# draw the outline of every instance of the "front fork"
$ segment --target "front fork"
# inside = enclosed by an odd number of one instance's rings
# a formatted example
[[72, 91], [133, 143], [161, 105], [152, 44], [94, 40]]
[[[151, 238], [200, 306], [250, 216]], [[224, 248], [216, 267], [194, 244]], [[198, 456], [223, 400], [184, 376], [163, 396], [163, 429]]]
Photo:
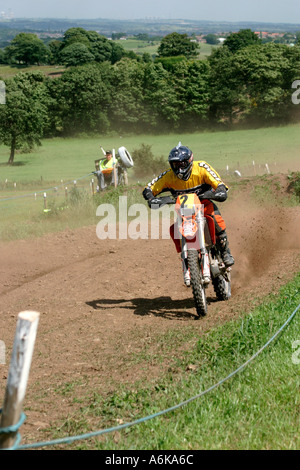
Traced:
[[[207, 285], [211, 280], [210, 269], [210, 265], [208, 252], [206, 248], [204, 234], [204, 228], [205, 220], [199, 211], [196, 217], [196, 221], [198, 226], [198, 229], [196, 237], [197, 239], [196, 244], [197, 244], [195, 248], [200, 251], [201, 257], [202, 272], [204, 283]], [[184, 263], [183, 264], [187, 266], [187, 259], [188, 243], [184, 236], [181, 240], [181, 257]]]
[[207, 284], [211, 281], [209, 257], [207, 249], [206, 249], [204, 233], [205, 223], [205, 219], [200, 211], [199, 211], [197, 215], [196, 216], [196, 220], [198, 224], [199, 230], [198, 228], [198, 233], [200, 249], [202, 263], [203, 277], [205, 284]]

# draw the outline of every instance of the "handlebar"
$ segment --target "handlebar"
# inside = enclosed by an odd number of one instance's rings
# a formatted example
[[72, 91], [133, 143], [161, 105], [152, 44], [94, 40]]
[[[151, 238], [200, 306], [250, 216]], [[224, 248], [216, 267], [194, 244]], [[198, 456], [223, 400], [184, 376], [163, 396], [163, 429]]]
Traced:
[[165, 205], [171, 205], [176, 203], [175, 199], [173, 197], [169, 196], [165, 196], [156, 198], [153, 199], [148, 201], [148, 204], [151, 209], [158, 209], [164, 206]]
[[[158, 209], [164, 206], [165, 205], [171, 205], [176, 203], [176, 199], [175, 199], [171, 196], [161, 196], [163, 197], [158, 197], [148, 201], [148, 204], [151, 209]], [[214, 200], [211, 198], [204, 198], [207, 200]], [[198, 196], [200, 200], [200, 202], [204, 200], [202, 199]]]

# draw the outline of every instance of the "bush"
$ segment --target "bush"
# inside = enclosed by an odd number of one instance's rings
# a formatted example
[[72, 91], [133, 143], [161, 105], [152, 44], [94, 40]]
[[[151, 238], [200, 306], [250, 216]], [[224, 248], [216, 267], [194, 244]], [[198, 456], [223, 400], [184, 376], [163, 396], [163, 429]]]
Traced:
[[156, 175], [161, 173], [166, 167], [166, 161], [165, 157], [161, 156], [159, 158], [155, 158], [151, 149], [151, 146], [146, 144], [142, 143], [140, 148], [133, 150], [132, 156], [134, 163], [134, 172], [137, 177], [143, 177], [151, 175]]
[[299, 200], [300, 200], [300, 172], [293, 172], [289, 175], [290, 183], [288, 189], [294, 193]]

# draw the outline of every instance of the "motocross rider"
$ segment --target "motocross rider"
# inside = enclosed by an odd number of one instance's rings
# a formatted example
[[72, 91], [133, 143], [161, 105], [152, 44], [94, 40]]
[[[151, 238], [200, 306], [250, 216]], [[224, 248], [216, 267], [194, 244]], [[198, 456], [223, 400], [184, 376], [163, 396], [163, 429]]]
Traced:
[[[204, 206], [204, 213], [213, 217], [215, 224], [217, 242], [219, 245], [223, 261], [226, 267], [231, 267], [234, 263], [234, 259], [229, 248], [225, 222], [217, 206], [211, 200], [222, 202], [226, 200], [228, 188], [222, 180], [219, 175], [209, 164], [204, 161], [194, 161], [193, 153], [188, 147], [182, 146], [180, 142], [177, 147], [173, 148], [170, 152], [168, 159], [170, 168], [152, 181], [146, 186], [143, 192], [143, 196], [148, 202], [149, 207], [153, 204], [159, 203], [158, 195], [165, 191], [170, 191], [175, 198], [182, 193], [195, 192]], [[190, 284], [190, 276], [186, 260], [182, 260], [183, 268], [184, 282], [188, 287]], [[174, 223], [170, 228], [170, 233], [179, 254], [181, 251], [180, 240], [174, 237]]]

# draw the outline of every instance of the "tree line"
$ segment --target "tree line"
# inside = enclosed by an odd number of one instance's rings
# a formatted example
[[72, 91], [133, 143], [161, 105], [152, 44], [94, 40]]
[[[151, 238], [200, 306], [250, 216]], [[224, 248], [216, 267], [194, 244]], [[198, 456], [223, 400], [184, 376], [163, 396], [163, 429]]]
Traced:
[[[77, 56], [82, 60], [84, 50], [94, 58], [78, 64], [70, 63], [62, 75], [52, 79], [39, 72], [19, 73], [6, 82], [6, 106], [0, 106], [0, 141], [11, 148], [9, 163], [13, 163], [16, 149], [29, 149], [40, 142], [41, 137], [72, 136], [82, 133], [104, 134], [113, 131], [121, 133], [135, 133], [148, 132], [155, 133], [197, 131], [213, 126], [264, 125], [290, 122], [299, 118], [299, 108], [292, 103], [292, 83], [300, 78], [300, 44], [293, 47], [273, 43], [263, 44], [251, 30], [242, 30], [229, 36], [223, 45], [217, 48], [204, 60], [198, 60], [199, 46], [185, 34], [171, 33], [161, 41], [155, 60], [147, 56], [141, 57], [125, 54], [115, 46], [113, 41], [103, 41], [98, 33], [85, 31], [80, 28], [71, 28], [65, 35], [56, 52], [67, 60], [74, 55], [75, 46], [82, 45], [81, 52]], [[23, 54], [29, 49], [22, 48]], [[24, 54], [22, 60], [26, 62]]]

